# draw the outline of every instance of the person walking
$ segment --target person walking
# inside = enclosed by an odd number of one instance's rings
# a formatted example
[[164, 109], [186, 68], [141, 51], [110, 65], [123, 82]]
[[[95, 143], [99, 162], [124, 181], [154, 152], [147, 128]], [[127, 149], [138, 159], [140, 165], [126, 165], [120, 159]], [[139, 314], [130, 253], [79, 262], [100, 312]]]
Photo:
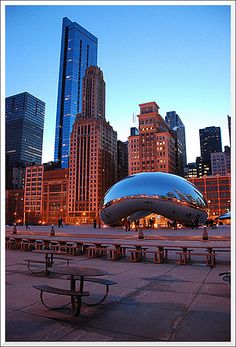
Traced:
[[195, 223], [194, 217], [192, 217], [191, 222], [191, 228], [194, 229]]
[[96, 218], [93, 220], [93, 225], [95, 229], [97, 224]]

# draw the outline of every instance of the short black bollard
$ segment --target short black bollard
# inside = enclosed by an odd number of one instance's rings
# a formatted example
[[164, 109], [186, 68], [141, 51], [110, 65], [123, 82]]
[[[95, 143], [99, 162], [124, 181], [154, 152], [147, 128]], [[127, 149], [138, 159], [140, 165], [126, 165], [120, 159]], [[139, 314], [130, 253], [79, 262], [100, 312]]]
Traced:
[[52, 223], [50, 234], [50, 236], [55, 236], [55, 231], [54, 226]]
[[15, 224], [14, 222], [13, 230], [13, 234], [17, 234], [16, 222]]
[[204, 226], [203, 235], [202, 236], [202, 240], [205, 240], [203, 241], [208, 240], [208, 233], [206, 227], [207, 226]]
[[139, 229], [138, 234], [138, 239], [144, 239], [144, 235], [142, 230]]

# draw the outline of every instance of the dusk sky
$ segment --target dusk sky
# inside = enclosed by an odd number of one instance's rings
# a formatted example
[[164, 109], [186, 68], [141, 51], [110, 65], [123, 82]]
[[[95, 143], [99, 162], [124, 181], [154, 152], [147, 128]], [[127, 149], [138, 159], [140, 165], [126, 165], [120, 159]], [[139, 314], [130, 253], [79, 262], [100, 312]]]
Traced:
[[230, 6], [219, 6], [215, 5], [205, 6], [182, 6], [178, 5], [162, 6], [158, 4], [153, 6], [142, 5], [122, 6], [80, 6], [70, 6], [48, 5], [36, 6], [10, 5], [6, 7], [6, 97], [26, 91], [46, 102], [43, 154], [43, 163], [54, 159], [54, 147], [59, 64], [61, 40], [62, 20], [64, 16], [84, 27], [98, 38], [98, 65], [103, 72], [106, 85], [106, 118], [117, 132], [119, 140], [126, 141], [132, 124], [133, 114], [139, 114], [139, 104], [155, 100], [160, 108], [160, 113], [164, 119], [167, 111], [176, 111], [185, 125], [187, 152], [187, 161], [192, 163], [200, 154], [199, 129], [209, 126], [221, 126], [222, 145], [229, 145], [227, 114], [231, 115], [230, 102]]

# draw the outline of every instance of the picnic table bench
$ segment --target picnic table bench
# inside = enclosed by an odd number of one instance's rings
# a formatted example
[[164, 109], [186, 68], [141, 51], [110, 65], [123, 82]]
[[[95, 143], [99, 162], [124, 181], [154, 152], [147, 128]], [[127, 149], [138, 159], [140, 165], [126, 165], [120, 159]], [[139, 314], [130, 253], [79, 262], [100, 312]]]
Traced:
[[89, 258], [95, 258], [97, 257], [106, 255], [107, 247], [109, 246], [89, 246], [87, 249], [87, 254]]
[[56, 310], [64, 307], [68, 305], [68, 304], [58, 307], [49, 307], [45, 302], [43, 299], [43, 293], [46, 292], [54, 294], [61, 295], [70, 296], [72, 301], [72, 297], [73, 299], [73, 303], [72, 307], [74, 315], [78, 315], [80, 313], [81, 305], [81, 297], [90, 295], [88, 291], [84, 291], [70, 290], [63, 289], [49, 286], [45, 284], [42, 285], [33, 285], [34, 288], [40, 290], [40, 299], [43, 305], [47, 308], [51, 310]]
[[[31, 252], [39, 254], [43, 254], [46, 256], [42, 259], [36, 258], [28, 258], [23, 260], [27, 262], [28, 269], [33, 273], [37, 273], [44, 272], [44, 270], [48, 276], [48, 268], [52, 266], [54, 262], [54, 259], [62, 260], [66, 260], [67, 262], [67, 266], [68, 266], [70, 261], [74, 260], [74, 258], [70, 258], [69, 256], [65, 256], [66, 252], [51, 250], [36, 250]], [[42, 270], [38, 271], [32, 270], [31, 263], [34, 264], [44, 264], [45, 266], [46, 267]]]
[[[211, 266], [209, 267], [214, 267], [216, 263], [215, 255], [216, 257], [217, 253], [213, 252], [202, 252], [200, 253], [192, 253], [191, 256], [205, 256], [206, 260], [206, 265]], [[191, 258], [190, 257], [190, 253], [189, 251], [185, 252], [184, 251], [180, 252], [175, 253], [178, 254], [180, 257], [178, 264], [183, 265], [185, 265], [190, 262]]]

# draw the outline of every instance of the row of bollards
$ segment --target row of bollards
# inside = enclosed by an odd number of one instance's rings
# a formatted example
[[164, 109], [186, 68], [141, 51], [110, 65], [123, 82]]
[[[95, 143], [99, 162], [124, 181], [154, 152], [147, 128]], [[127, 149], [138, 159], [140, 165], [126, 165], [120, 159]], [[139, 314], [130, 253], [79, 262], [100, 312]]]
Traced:
[[[208, 240], [208, 233], [205, 225], [204, 228], [202, 236], [202, 240], [204, 241]], [[144, 235], [142, 230], [140, 228], [138, 231], [138, 239], [144, 239]], [[55, 236], [55, 232], [54, 225], [52, 224], [50, 232], [50, 236]], [[15, 224], [14, 222], [13, 229], [13, 234], [17, 234], [16, 222]]]
[[[55, 232], [54, 225], [52, 224], [50, 232], [50, 236], [55, 236]], [[14, 235], [17, 234], [17, 230], [16, 223], [14, 223], [13, 226], [13, 231], [12, 231]]]

